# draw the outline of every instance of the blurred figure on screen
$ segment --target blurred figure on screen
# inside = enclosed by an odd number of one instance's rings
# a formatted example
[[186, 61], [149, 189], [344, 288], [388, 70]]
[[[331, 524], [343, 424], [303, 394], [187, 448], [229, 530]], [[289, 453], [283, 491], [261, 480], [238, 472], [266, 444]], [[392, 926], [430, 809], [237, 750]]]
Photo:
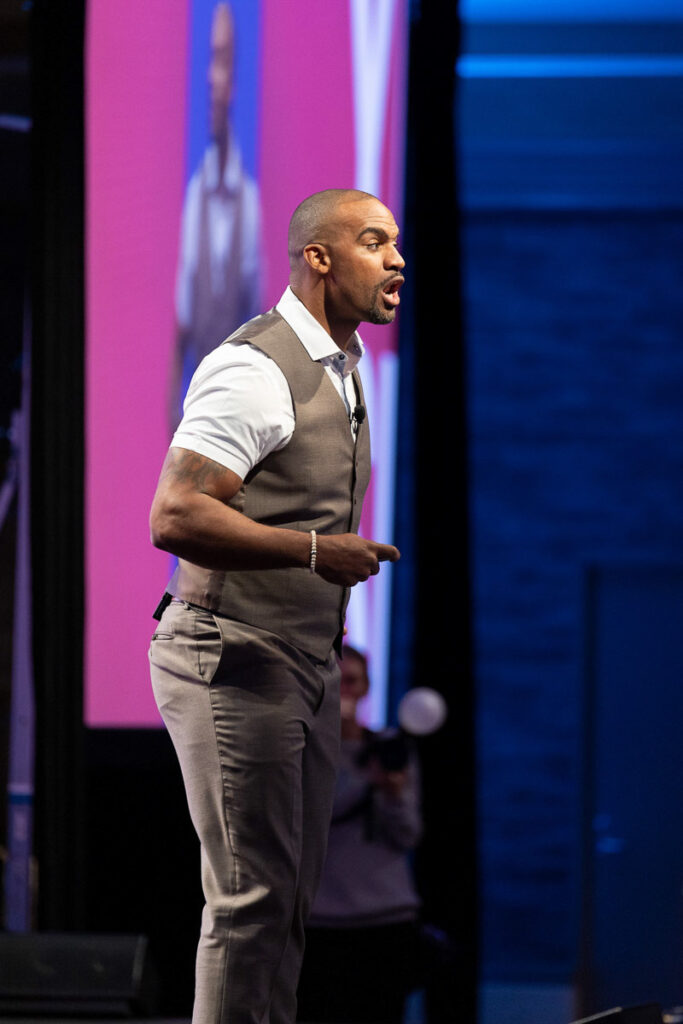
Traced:
[[240, 325], [261, 312], [260, 247], [260, 205], [257, 185], [244, 168], [239, 147], [229, 121], [234, 82], [235, 36], [233, 15], [228, 2], [218, 2], [213, 10], [208, 73], [210, 142], [188, 185], [183, 208], [176, 290], [176, 337], [169, 392], [169, 416], [171, 431], [176, 429], [182, 410], [182, 401], [193, 372], [204, 357]]

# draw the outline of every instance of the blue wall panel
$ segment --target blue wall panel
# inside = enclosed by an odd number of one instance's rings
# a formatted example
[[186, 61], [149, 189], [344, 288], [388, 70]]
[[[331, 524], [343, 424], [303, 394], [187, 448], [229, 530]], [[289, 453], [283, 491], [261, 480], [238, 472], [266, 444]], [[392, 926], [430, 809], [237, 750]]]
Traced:
[[469, 215], [464, 236], [470, 411], [470, 453], [480, 764], [480, 845], [483, 891], [484, 972], [488, 977], [569, 980], [577, 959], [579, 891], [582, 644], [584, 575], [588, 566], [606, 561], [663, 562], [680, 559], [683, 546], [683, 289], [683, 215], [519, 213]]
[[490, 979], [571, 982], [578, 964], [581, 893], [584, 626], [585, 577], [589, 567], [609, 563], [660, 564], [680, 560], [683, 549], [683, 335], [683, 6], [664, 0], [627, 4], [464, 0], [464, 38], [456, 116], [463, 236], [476, 676], [478, 692], [479, 794], [483, 977]]

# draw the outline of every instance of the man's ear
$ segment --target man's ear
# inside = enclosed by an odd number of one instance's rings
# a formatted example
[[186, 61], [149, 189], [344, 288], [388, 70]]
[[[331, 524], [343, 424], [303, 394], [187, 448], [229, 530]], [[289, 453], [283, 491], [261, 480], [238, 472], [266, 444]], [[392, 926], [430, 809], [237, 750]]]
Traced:
[[306, 262], [313, 271], [320, 274], [325, 274], [329, 271], [330, 265], [330, 258], [326, 247], [320, 243], [310, 243], [303, 248], [303, 257]]

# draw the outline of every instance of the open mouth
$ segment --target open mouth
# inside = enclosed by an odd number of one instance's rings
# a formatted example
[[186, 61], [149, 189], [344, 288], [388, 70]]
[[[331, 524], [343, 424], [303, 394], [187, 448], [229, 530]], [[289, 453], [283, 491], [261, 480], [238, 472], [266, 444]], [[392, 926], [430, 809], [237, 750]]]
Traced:
[[392, 306], [397, 306], [400, 302], [400, 298], [398, 292], [404, 281], [403, 277], [398, 277], [391, 280], [382, 290], [382, 294], [386, 302]]

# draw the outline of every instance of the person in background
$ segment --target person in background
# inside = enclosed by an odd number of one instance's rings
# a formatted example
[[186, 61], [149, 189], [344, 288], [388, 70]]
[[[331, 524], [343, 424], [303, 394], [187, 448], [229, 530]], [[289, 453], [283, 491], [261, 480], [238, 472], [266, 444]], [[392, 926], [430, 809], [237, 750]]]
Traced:
[[384, 1022], [394, 1024], [403, 1020], [406, 998], [416, 979], [419, 956], [418, 921], [420, 902], [412, 877], [408, 854], [418, 845], [422, 831], [419, 771], [415, 754], [405, 747], [397, 758], [395, 746], [364, 727], [358, 719], [358, 705], [369, 691], [368, 659], [352, 646], [344, 645], [341, 663], [341, 757], [324, 871], [306, 933], [306, 950], [299, 988], [299, 1021], [324, 1022]]

